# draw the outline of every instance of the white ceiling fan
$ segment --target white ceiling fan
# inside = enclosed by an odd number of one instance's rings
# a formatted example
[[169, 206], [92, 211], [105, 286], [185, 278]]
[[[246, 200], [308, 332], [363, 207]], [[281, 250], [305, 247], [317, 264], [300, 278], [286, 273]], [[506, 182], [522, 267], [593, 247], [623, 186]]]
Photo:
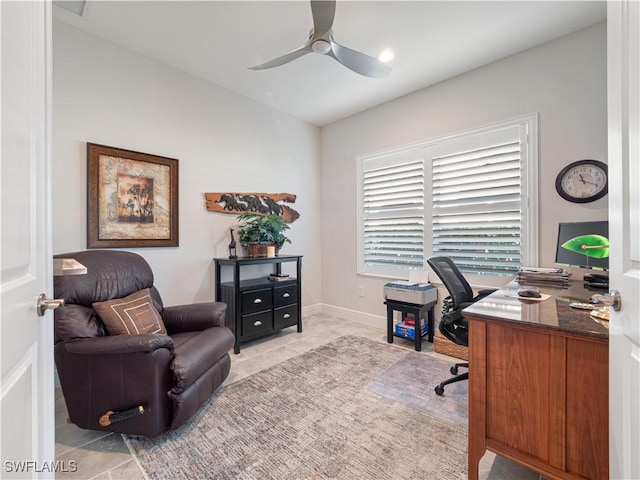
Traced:
[[271, 61], [249, 68], [253, 70], [267, 69], [283, 65], [309, 53], [316, 53], [330, 56], [349, 69], [363, 76], [375, 78], [384, 78], [392, 71], [389, 65], [375, 58], [363, 53], [350, 49], [339, 44], [334, 41], [332, 28], [335, 14], [336, 1], [311, 0], [311, 7], [313, 19], [313, 24], [308, 41], [301, 46]]

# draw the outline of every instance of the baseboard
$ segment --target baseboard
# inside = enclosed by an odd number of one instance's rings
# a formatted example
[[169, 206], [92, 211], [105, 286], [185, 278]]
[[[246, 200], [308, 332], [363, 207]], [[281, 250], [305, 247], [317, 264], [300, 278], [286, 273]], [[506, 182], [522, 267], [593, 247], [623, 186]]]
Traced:
[[318, 303], [313, 305], [303, 307], [302, 310], [302, 314], [303, 318], [307, 316], [314, 315], [322, 313], [322, 303]]
[[325, 313], [337, 317], [344, 318], [378, 328], [382, 329], [386, 329], [386, 317], [380, 316], [336, 306], [325, 304], [321, 304], [321, 313]]

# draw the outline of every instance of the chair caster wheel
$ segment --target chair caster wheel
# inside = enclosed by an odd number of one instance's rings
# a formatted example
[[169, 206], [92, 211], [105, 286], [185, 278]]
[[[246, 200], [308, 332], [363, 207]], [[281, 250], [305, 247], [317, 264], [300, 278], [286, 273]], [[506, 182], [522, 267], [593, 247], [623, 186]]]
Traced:
[[451, 374], [456, 375], [458, 374], [458, 367], [456, 366], [452, 366], [450, 369]]
[[439, 385], [435, 387], [435, 393], [440, 396], [442, 396], [444, 392], [444, 387], [441, 385]]

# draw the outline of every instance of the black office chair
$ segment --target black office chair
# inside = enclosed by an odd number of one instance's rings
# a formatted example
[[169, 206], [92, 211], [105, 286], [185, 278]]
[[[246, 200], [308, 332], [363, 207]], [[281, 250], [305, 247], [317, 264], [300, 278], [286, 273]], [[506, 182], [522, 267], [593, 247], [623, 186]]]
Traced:
[[[471, 287], [458, 268], [450, 258], [442, 256], [435, 256], [427, 259], [429, 265], [441, 280], [449, 292], [449, 296], [443, 300], [442, 315], [439, 325], [440, 332], [453, 343], [464, 346], [468, 346], [468, 322], [462, 315], [462, 310], [497, 290], [489, 289], [481, 290], [475, 297]], [[459, 381], [468, 379], [468, 371], [459, 375], [457, 370], [461, 367], [469, 368], [469, 363], [455, 363], [450, 370], [454, 377], [447, 379], [434, 388], [437, 395], [444, 395], [444, 386]]]

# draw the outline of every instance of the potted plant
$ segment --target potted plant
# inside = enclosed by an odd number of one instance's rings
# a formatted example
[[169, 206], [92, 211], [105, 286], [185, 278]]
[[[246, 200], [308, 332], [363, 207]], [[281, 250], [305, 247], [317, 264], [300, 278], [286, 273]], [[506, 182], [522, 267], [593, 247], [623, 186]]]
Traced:
[[240, 244], [247, 249], [249, 257], [256, 257], [269, 256], [269, 247], [273, 247], [274, 254], [277, 254], [279, 249], [283, 246], [285, 242], [291, 243], [289, 239], [282, 233], [290, 228], [288, 224], [278, 215], [272, 214], [266, 215], [262, 215], [255, 213], [243, 213], [238, 218], [240, 225], [238, 229], [238, 236]]

